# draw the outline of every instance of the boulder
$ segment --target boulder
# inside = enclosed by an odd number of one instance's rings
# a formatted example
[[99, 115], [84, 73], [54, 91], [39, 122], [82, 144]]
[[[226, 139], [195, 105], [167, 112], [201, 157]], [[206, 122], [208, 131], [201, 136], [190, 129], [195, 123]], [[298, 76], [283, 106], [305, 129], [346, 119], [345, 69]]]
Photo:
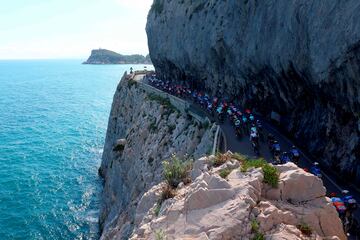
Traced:
[[282, 166], [277, 166], [280, 172], [280, 183], [278, 188], [279, 189], [269, 193], [273, 199], [278, 195], [278, 191], [280, 192], [280, 196], [281, 200], [297, 202], [309, 201], [318, 198], [326, 196], [326, 190], [321, 179], [297, 167], [292, 163], [288, 163]]
[[191, 170], [190, 175], [193, 182], [197, 177], [199, 177], [203, 172], [207, 171], [208, 165], [208, 158], [204, 157], [199, 159], [194, 162], [192, 172]]
[[201, 188], [189, 195], [185, 201], [185, 208], [189, 210], [208, 208], [209, 207], [225, 201], [233, 197], [234, 195], [234, 191], [227, 189], [207, 189]]
[[164, 188], [166, 184], [165, 183], [161, 183], [159, 184], [154, 186], [142, 196], [138, 204], [136, 209], [135, 220], [135, 224], [139, 224], [141, 222], [143, 218], [154, 205], [158, 202], [160, 198], [162, 193], [162, 189]]

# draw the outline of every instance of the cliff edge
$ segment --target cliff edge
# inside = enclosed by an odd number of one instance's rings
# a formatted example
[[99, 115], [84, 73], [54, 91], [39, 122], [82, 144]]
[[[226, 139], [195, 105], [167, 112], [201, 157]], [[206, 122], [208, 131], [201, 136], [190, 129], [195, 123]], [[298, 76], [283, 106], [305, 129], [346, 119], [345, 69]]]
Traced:
[[211, 152], [214, 135], [216, 130], [215, 126], [204, 127], [188, 116], [179, 112], [166, 100], [147, 93], [142, 89], [133, 80], [129, 80], [125, 74], [118, 86], [114, 95], [107, 131], [101, 166], [99, 172], [104, 179], [104, 189], [102, 195], [100, 218], [100, 226], [103, 233], [101, 239], [116, 239], [121, 237], [125, 238], [132, 233], [134, 225], [136, 207], [143, 194], [155, 185], [162, 181], [162, 162], [170, 158], [174, 154], [180, 157], [189, 158], [197, 158]]
[[196, 1], [190, 0], [175, 1], [155, 0], [148, 16], [147, 31], [150, 55], [158, 75], [168, 80], [186, 81], [217, 96], [226, 96], [243, 105], [252, 107], [265, 116], [269, 117], [272, 111], [280, 113], [282, 125], [297, 141], [301, 145], [325, 164], [353, 180], [360, 182], [360, 23], [360, 2], [355, 0], [344, 1], [286, 0], [255, 1], [249, 0], [234, 1], [200, 0]]

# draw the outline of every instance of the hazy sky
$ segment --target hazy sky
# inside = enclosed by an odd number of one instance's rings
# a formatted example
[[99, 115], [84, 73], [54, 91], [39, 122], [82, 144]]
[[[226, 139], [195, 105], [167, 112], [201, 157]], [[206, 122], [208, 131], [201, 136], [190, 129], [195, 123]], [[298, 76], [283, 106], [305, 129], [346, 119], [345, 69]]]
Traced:
[[27, 59], [50, 58], [86, 58], [90, 54], [90, 50], [96, 48], [105, 48], [126, 54], [133, 53], [147, 54], [148, 52], [145, 28], [147, 15], [153, 0], [30, 0], [7, 0], [1, 1], [0, 12], [0, 59]]

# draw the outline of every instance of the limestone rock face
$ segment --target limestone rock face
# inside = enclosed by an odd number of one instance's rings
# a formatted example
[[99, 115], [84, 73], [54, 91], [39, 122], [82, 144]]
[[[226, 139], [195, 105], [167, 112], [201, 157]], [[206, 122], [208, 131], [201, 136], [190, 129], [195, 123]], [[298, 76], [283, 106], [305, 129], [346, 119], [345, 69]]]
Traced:
[[[290, 201], [295, 203], [313, 200], [326, 195], [326, 190], [323, 184], [321, 179], [299, 168], [293, 163], [289, 163], [285, 165], [275, 166], [280, 172], [280, 181], [278, 189], [268, 188], [263, 190], [263, 194], [266, 198], [274, 200], [279, 200]], [[302, 191], [294, 191], [294, 189], [302, 189]]]
[[[217, 169], [205, 170], [189, 185], [177, 190], [176, 197], [163, 202], [158, 217], [154, 213], [155, 206], [149, 207], [155, 201], [149, 201], [147, 215], [141, 210], [141, 222], [137, 221], [131, 239], [155, 239], [159, 235], [169, 239], [251, 239], [255, 236], [251, 225], [255, 220], [259, 225], [258, 231], [268, 239], [310, 239], [299, 230], [298, 225], [308, 225], [312, 230], [311, 239], [347, 239], [342, 229], [342, 224], [335, 209], [328, 198], [324, 195], [322, 183], [314, 180], [315, 176], [309, 174], [298, 168], [293, 163], [278, 167], [280, 175], [280, 183], [277, 191], [281, 192], [279, 199], [267, 199], [265, 190], [269, 188], [263, 181], [263, 174], [261, 169], [252, 169], [245, 173], [241, 172], [239, 168], [235, 169], [228, 175], [227, 180], [220, 178]], [[308, 183], [313, 183], [313, 192], [304, 184], [300, 184], [295, 188], [288, 188], [283, 186], [292, 185], [296, 181], [304, 181]], [[143, 196], [154, 196], [159, 189], [155, 187]], [[205, 157], [198, 160], [199, 164], [211, 161]], [[291, 201], [280, 196], [291, 196]], [[294, 192], [301, 192], [303, 196], [299, 196]], [[138, 209], [144, 209], [140, 203]], [[319, 194], [313, 194], [316, 190]]]
[[185, 158], [198, 158], [208, 153], [211, 148], [216, 129], [214, 125], [206, 129], [202, 127], [189, 117], [163, 106], [159, 102], [149, 100], [148, 95], [135, 84], [131, 85], [123, 78], [115, 93], [109, 120], [101, 166], [99, 170], [100, 175], [104, 177], [104, 188], [102, 196], [102, 204], [100, 214], [100, 224], [102, 231], [101, 239], [118, 239], [125, 238], [131, 234], [135, 223], [139, 222], [142, 217], [159, 198], [159, 194], [145, 193], [150, 189], [160, 189], [161, 185], [157, 186], [162, 180], [162, 161], [169, 159], [172, 154]]
[[307, 0], [229, 1], [209, 0], [184, 0], [180, 1], [156, 0], [148, 16], [147, 31], [150, 56], [159, 75], [168, 80], [186, 80], [196, 86], [203, 86], [210, 92], [222, 96], [236, 97], [240, 103], [255, 107], [258, 111], [268, 117], [272, 111], [279, 112], [282, 116], [284, 127], [295, 136], [298, 141], [325, 163], [346, 173], [344, 176], [355, 177], [360, 182], [360, 141], [360, 20], [360, 2], [356, 0], [335, 0], [329, 1]]

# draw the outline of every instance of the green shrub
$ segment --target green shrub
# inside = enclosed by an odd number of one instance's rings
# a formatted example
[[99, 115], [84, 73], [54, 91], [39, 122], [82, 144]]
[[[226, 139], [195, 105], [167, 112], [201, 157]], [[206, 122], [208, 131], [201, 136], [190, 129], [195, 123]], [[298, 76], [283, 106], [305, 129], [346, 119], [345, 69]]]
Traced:
[[267, 164], [262, 167], [264, 174], [264, 179], [263, 181], [271, 186], [275, 188], [278, 186], [279, 179], [279, 175], [277, 170], [274, 166]]
[[260, 229], [259, 224], [256, 219], [255, 219], [251, 221], [251, 232], [255, 234], [253, 238], [251, 239], [254, 240], [263, 240], [265, 239], [264, 235], [258, 230]]
[[156, 120], [152, 121], [148, 128], [149, 132], [153, 133], [157, 131], [157, 127]]
[[257, 219], [256, 221], [255, 219], [251, 221], [251, 229], [252, 233], [258, 233], [259, 229], [259, 222], [258, 224]]
[[155, 216], [159, 216], [159, 215], [161, 208], [161, 204], [157, 203], [155, 207], [154, 212]]
[[261, 168], [268, 163], [263, 159], [261, 158], [258, 159], [245, 159], [245, 160], [242, 165], [241, 167], [241, 171], [244, 172], [245, 172], [250, 168], [254, 167], [255, 168]]
[[173, 106], [168, 98], [165, 98], [155, 94], [151, 93], [152, 94], [148, 94], [147, 99], [151, 101], [155, 101], [159, 103], [161, 105], [170, 110], [164, 113], [170, 115], [170, 114], [177, 111], [177, 109]]
[[163, 230], [156, 230], [155, 233], [155, 240], [165, 240], [165, 232], [164, 234]]
[[202, 126], [205, 130], [209, 129], [210, 125], [209, 121], [206, 121], [206, 122], [202, 124]]
[[234, 159], [238, 160], [239, 162], [243, 162], [247, 160], [249, 158], [246, 156], [242, 155], [238, 153], [234, 153], [231, 157]]
[[254, 237], [253, 236], [252, 240], [265, 240], [265, 238], [263, 234], [259, 232], [257, 233], [256, 233]]
[[272, 187], [276, 187], [278, 186], [279, 176], [277, 169], [273, 166], [269, 164], [263, 159], [259, 158], [261, 159], [246, 159], [243, 163], [241, 167], [241, 171], [244, 172], [245, 172], [250, 168], [252, 167], [257, 168], [262, 168], [264, 174], [264, 178], [263, 182], [264, 182], [272, 186]]
[[297, 227], [303, 234], [307, 236], [311, 236], [312, 235], [312, 231], [311, 227], [307, 224], [303, 222], [301, 222], [301, 223], [297, 225]]
[[170, 160], [171, 161], [164, 161], [163, 164], [164, 170], [163, 174], [165, 179], [169, 185], [170, 186], [174, 188], [176, 188], [179, 183], [181, 182], [188, 183], [189, 181], [189, 173], [192, 167], [192, 165], [190, 161], [182, 161], [177, 157], [174, 154]]
[[220, 170], [219, 174], [222, 178], [226, 179], [227, 177], [231, 172], [231, 170], [229, 169], [223, 169], [221, 170]]
[[132, 79], [131, 78], [128, 82], [128, 88], [131, 88], [133, 86], [137, 86], [138, 83], [136, 83], [138, 82]]

